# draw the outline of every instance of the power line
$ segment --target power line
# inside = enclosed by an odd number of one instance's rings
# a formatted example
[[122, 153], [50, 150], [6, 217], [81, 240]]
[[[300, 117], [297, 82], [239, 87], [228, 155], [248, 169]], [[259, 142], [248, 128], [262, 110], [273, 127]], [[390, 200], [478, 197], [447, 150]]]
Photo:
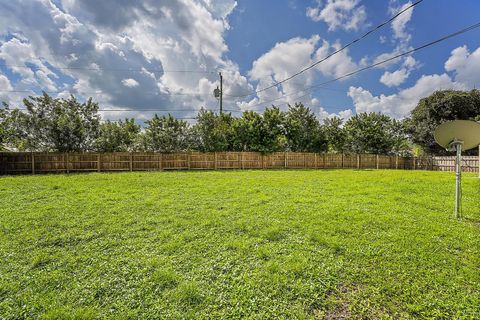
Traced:
[[[96, 111], [101, 112], [145, 112], [147, 111], [156, 112], [198, 112], [202, 110], [202, 109], [99, 109]], [[19, 110], [24, 111], [29, 110], [26, 108], [13, 108], [8, 110]], [[202, 108], [206, 111], [218, 111], [216, 110], [208, 109]], [[236, 111], [234, 110], [227, 110], [230, 111]], [[0, 110], [4, 110], [3, 108]]]
[[[292, 95], [306, 91], [311, 91], [311, 90], [340, 80], [351, 76], [369, 69], [373, 68], [377, 66], [391, 61], [406, 55], [408, 55], [448, 39], [462, 34], [480, 27], [480, 22], [470, 26], [435, 40], [428, 43], [399, 54], [381, 61], [356, 70], [330, 80], [304, 88], [302, 90], [282, 95], [281, 97], [260, 103], [256, 104], [250, 107], [259, 106], [268, 103], [276, 101], [288, 96]], [[307, 96], [309, 93], [295, 98], [298, 99]]]
[[[152, 72], [175, 73], [189, 73], [212, 74], [216, 74], [216, 71], [196, 70], [174, 70], [154, 69], [140, 68], [142, 69], [126, 68], [115, 68], [93, 67], [57, 67], [52, 65], [53, 69], [64, 70], [77, 70], [100, 71], [120, 71], [143, 72]], [[4, 63], [3, 62], [3, 66], [10, 68], [23, 68], [30, 69], [34, 68], [41, 69], [41, 67], [34, 65], [30, 66], [20, 65], [12, 65]]]
[[[35, 90], [44, 92], [48, 94], [57, 94], [67, 92], [65, 93], [81, 95], [100, 94], [108, 94], [106, 93], [101, 91], [83, 92], [77, 92], [77, 93], [65, 90], [59, 91], [51, 91], [39, 89], [32, 89], [28, 90], [0, 90], [0, 92], [13, 93], [30, 93]], [[209, 96], [212, 94], [208, 93], [178, 92], [157, 92], [153, 91], [149, 92], [142, 91], [142, 94], [149, 93], [159, 95], [181, 95], [204, 96]]]
[[[170, 112], [187, 112], [194, 111], [198, 112], [203, 109], [154, 109], [99, 109], [96, 111], [106, 112], [110, 112], [108, 111], [114, 112], [118, 112], [123, 111], [128, 112], [149, 111]], [[13, 109], [8, 109], [11, 110], [29, 110], [26, 108], [11, 108]], [[205, 108], [202, 110], [208, 111], [215, 111], [217, 110], [205, 109]], [[225, 110], [228, 111], [238, 111], [236, 110]]]
[[245, 97], [257, 94], [264, 91], [277, 86], [309, 70], [328, 59], [336, 54], [340, 53], [347, 48], [365, 38], [379, 29], [390, 23], [403, 13], [417, 5], [424, 0], [419, 0], [399, 12], [386, 21], [380, 24], [374, 28], [370, 30], [358, 38], [355, 39], [339, 49], [328, 55], [324, 58], [318, 61], [286, 78], [271, 85], [261, 89], [259, 89], [248, 94], [236, 96], [234, 97]]

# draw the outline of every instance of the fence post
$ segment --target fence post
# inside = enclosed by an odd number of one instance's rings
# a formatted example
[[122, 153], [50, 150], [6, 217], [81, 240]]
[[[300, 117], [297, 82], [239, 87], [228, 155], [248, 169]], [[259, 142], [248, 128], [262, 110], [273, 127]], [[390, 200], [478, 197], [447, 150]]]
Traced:
[[132, 173], [133, 170], [133, 154], [131, 151], [130, 154], [129, 168]]
[[159, 155], [159, 170], [162, 171], [163, 169], [163, 162], [162, 164], [163, 160], [163, 155], [161, 152]]
[[244, 165], [244, 152], [241, 152], [241, 169], [243, 170], [245, 166]]
[[395, 169], [398, 169], [398, 155], [396, 155], [395, 160]]
[[191, 155], [189, 151], [187, 154], [187, 162], [188, 170], [192, 169], [191, 168]]
[[263, 153], [261, 156], [262, 165], [262, 169], [265, 169], [265, 161], [264, 157], [265, 157]]
[[376, 168], [378, 171], [379, 167], [379, 156], [377, 153], [376, 158]]
[[66, 170], [67, 174], [69, 173], [69, 169], [70, 165], [69, 160], [69, 154], [67, 151], [66, 156]]
[[101, 172], [101, 155], [99, 152], [97, 155], [97, 172]]
[[342, 151], [341, 158], [341, 167], [343, 170], [344, 166], [344, 154]]
[[217, 152], [214, 152], [214, 170], [217, 170]]
[[357, 161], [357, 169], [360, 169], [360, 155], [358, 154], [356, 155]]
[[414, 155], [413, 160], [413, 170], [416, 170], [416, 158]]
[[31, 160], [32, 174], [35, 174], [35, 157], [34, 152], [31, 152]]
[[317, 153], [314, 153], [314, 166], [316, 170], [318, 168], [317, 163]]

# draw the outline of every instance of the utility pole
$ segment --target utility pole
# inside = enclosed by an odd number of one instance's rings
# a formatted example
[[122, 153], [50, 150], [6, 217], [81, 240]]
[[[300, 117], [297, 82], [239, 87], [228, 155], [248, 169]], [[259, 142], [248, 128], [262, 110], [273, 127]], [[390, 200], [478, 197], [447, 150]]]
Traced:
[[223, 77], [221, 72], [219, 72], [220, 82], [220, 114], [224, 113], [223, 112]]

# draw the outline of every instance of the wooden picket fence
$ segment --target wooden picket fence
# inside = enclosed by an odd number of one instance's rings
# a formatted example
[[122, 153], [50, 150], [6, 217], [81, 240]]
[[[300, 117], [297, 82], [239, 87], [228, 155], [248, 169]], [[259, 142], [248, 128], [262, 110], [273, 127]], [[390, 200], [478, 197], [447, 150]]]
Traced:
[[[253, 169], [339, 169], [343, 168], [366, 169], [394, 169], [454, 171], [454, 157], [429, 157], [413, 158], [394, 156], [367, 154], [330, 154], [281, 152], [266, 154], [254, 152], [223, 152], [201, 153], [194, 152], [184, 153], [145, 153], [139, 152], [127, 153], [64, 153], [0, 152], [0, 174], [70, 173], [75, 172], [149, 171], [176, 170], [190, 170]], [[464, 157], [463, 166], [464, 171], [478, 172], [479, 162], [478, 157]]]

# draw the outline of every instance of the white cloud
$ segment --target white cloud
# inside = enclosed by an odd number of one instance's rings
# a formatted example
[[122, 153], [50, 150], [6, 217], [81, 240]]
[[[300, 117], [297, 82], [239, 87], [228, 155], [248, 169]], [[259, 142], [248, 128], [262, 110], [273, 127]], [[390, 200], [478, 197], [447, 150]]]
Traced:
[[0, 90], [3, 91], [9, 91], [13, 90], [13, 89], [9, 80], [7, 77], [1, 74], [0, 75]]
[[353, 116], [353, 111], [351, 109], [347, 109], [347, 110], [340, 111], [338, 115], [340, 118], [346, 121], [347, 120]]
[[122, 80], [122, 84], [127, 87], [131, 88], [139, 86], [139, 84], [135, 79], [129, 78], [128, 79], [124, 79]]
[[[22, 77], [20, 82], [26, 87], [40, 89], [53, 89], [51, 80], [55, 85], [56, 73], [69, 77], [75, 83], [69, 88], [59, 87], [62, 96], [68, 92], [84, 96], [92, 95], [103, 107], [148, 108], [174, 109], [193, 109], [191, 114], [182, 113], [181, 116], [192, 116], [201, 105], [210, 108], [217, 104], [211, 93], [206, 91], [205, 81], [215, 86], [218, 82], [217, 70], [221, 69], [225, 75], [224, 90], [232, 93], [247, 92], [253, 89], [245, 77], [240, 74], [238, 65], [223, 57], [228, 50], [223, 34], [229, 29], [228, 17], [237, 5], [235, 0], [151, 0], [127, 1], [120, 7], [116, 0], [89, 1], [65, 0], [60, 2], [20, 0], [2, 3], [0, 13], [0, 36], [16, 35], [2, 51], [10, 60], [6, 62], [13, 65], [26, 62], [36, 65], [35, 69], [25, 68], [11, 69]], [[194, 73], [174, 72], [183, 70], [199, 71]], [[235, 102], [225, 100], [225, 104], [235, 106]], [[130, 85], [130, 90], [124, 90], [124, 85]], [[85, 70], [85, 68], [99, 68], [99, 70]], [[55, 67], [49, 69], [44, 62]], [[21, 62], [14, 57], [24, 57]]]
[[445, 89], [465, 89], [464, 84], [453, 82], [447, 74], [435, 75], [425, 75], [418, 79], [414, 86], [400, 91], [398, 94], [373, 96], [369, 91], [361, 87], [350, 87], [348, 94], [352, 99], [357, 113], [362, 112], [379, 112], [390, 115], [397, 118], [402, 118], [408, 115], [411, 110], [415, 107], [420, 99], [429, 95], [435, 91]]
[[[410, 33], [407, 32], [407, 23], [410, 21], [413, 14], [413, 7], [397, 17], [391, 24], [393, 35], [392, 43], [396, 44], [394, 49], [391, 51], [382, 53], [371, 59], [373, 64], [392, 58], [397, 55], [407, 51], [413, 49], [409, 44], [412, 37]], [[380, 80], [383, 83], [389, 86], [397, 86], [407, 79], [411, 70], [408, 67], [402, 66], [402, 68], [393, 72], [385, 72]], [[390, 0], [388, 11], [390, 15], [394, 15], [410, 6], [412, 3], [410, 1], [402, 5], [398, 5], [398, 0]], [[405, 62], [405, 59], [398, 58], [382, 64], [376, 67], [377, 68], [387, 69], [401, 62]], [[380, 36], [380, 43], [386, 43], [386, 36]]]
[[412, 70], [416, 69], [417, 63], [413, 57], [409, 56], [403, 61], [403, 66], [399, 69], [393, 72], [386, 71], [380, 78], [380, 82], [384, 84], [389, 87], [399, 86], [401, 84], [408, 78]]
[[[348, 49], [346, 49], [340, 52], [339, 52], [316, 66], [316, 70], [319, 70], [322, 74], [330, 76], [339, 77], [355, 70], [359, 67], [352, 59], [348, 54]], [[323, 41], [322, 46], [316, 51], [315, 56], [316, 61], [321, 60], [333, 52], [338, 50], [343, 46], [338, 42], [331, 45], [326, 41]]]
[[480, 47], [476, 49], [473, 53], [470, 53], [466, 46], [462, 46], [455, 49], [451, 52], [451, 55], [445, 64], [445, 70], [453, 72], [455, 81], [463, 83], [470, 87], [479, 87], [480, 83]]
[[404, 68], [391, 72], [386, 71], [381, 77], [379, 81], [389, 87], [397, 86], [401, 84], [406, 80], [408, 76], [408, 71]]
[[[395, 38], [400, 40], [404, 42], [407, 42], [411, 40], [411, 36], [406, 30], [407, 23], [411, 20], [414, 8], [411, 8], [400, 15], [394, 20], [391, 25], [393, 32]], [[389, 10], [390, 14], [394, 15], [412, 5], [411, 0], [399, 7], [395, 6], [396, 1], [391, 1], [390, 3]]]
[[[462, 46], [454, 49], [445, 64], [445, 70], [454, 74], [453, 80], [447, 73], [440, 74], [424, 75], [418, 79], [412, 87], [401, 90], [397, 93], [390, 95], [383, 95], [375, 96], [369, 91], [361, 87], [350, 87], [348, 94], [352, 99], [357, 112], [381, 112], [399, 118], [406, 117], [417, 104], [420, 99], [428, 96], [438, 90], [454, 89], [455, 90], [468, 90], [480, 83], [480, 46], [471, 54], [466, 46]], [[405, 60], [403, 66], [406, 68], [415, 68], [417, 64], [415, 60], [410, 57]]]
[[[278, 43], [271, 49], [256, 60], [248, 74], [251, 80], [258, 82], [255, 90], [260, 90], [285, 79], [302, 69], [325, 57], [332, 52], [340, 48], [341, 44], [337, 42], [332, 45], [325, 40], [321, 41], [319, 35], [314, 35], [309, 39], [297, 37], [284, 42]], [[348, 54], [348, 50], [344, 50], [328, 59], [317, 66], [297, 76], [291, 81], [287, 81], [279, 85], [260, 92], [255, 97], [250, 97], [250, 101], [238, 102], [237, 106], [243, 110], [250, 109], [262, 110], [273, 103], [281, 107], [296, 102], [301, 102], [308, 106], [319, 102], [304, 88], [313, 84], [314, 79], [320, 74], [326, 77], [336, 77], [355, 70], [358, 66]]]
[[[282, 80], [288, 77], [312, 63], [313, 55], [320, 38], [317, 34], [308, 39], [302, 38], [293, 38], [285, 42], [278, 43], [271, 49], [256, 60], [248, 74], [251, 80], [258, 81], [257, 90], [267, 87], [274, 83]], [[279, 98], [284, 93], [297, 92], [312, 83], [314, 74], [314, 70], [310, 70], [296, 77], [294, 81], [288, 81], [279, 86], [258, 93], [258, 97], [262, 102]], [[284, 99], [275, 103], [291, 102], [296, 101], [295, 95], [286, 97]], [[259, 102], [244, 104], [247, 108]], [[252, 97], [252, 101], [256, 99]]]
[[0, 59], [4, 60], [7, 67], [13, 72], [22, 77], [21, 82], [25, 85], [38, 85], [42, 86], [47, 90], [56, 90], [56, 87], [54, 83], [49, 77], [57, 78], [57, 75], [50, 70], [40, 59], [36, 58], [35, 52], [30, 43], [24, 41], [17, 38], [11, 38], [10, 40], [0, 44]]
[[328, 0], [324, 7], [323, 2], [319, 0], [317, 0], [317, 7], [308, 7], [305, 14], [314, 21], [323, 21], [329, 25], [329, 31], [333, 31], [337, 29], [352, 30], [358, 30], [364, 23], [367, 17], [366, 11], [364, 6], [359, 4], [360, 0]]

